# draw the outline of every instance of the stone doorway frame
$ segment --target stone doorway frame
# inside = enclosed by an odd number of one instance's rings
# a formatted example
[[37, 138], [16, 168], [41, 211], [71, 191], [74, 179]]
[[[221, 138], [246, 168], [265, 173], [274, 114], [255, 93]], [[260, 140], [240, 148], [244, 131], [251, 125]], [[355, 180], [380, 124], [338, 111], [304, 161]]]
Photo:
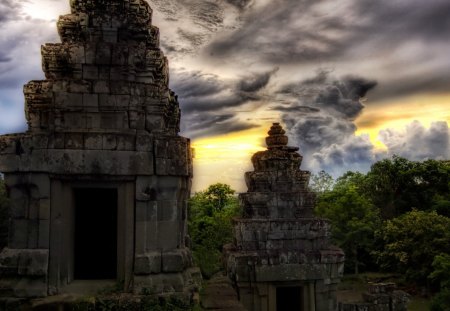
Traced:
[[282, 282], [270, 283], [269, 287], [268, 296], [268, 301], [269, 305], [268, 310], [271, 311], [277, 311], [277, 287], [301, 287], [302, 294], [300, 298], [302, 307], [301, 311], [316, 311], [315, 300], [315, 286], [314, 282], [297, 282], [293, 281], [291, 282]]
[[108, 181], [104, 181], [96, 179], [58, 179], [51, 179], [51, 201], [50, 230], [49, 278], [48, 282], [49, 286], [49, 294], [59, 293], [66, 286], [71, 284], [74, 280], [74, 256], [75, 200], [74, 189], [85, 188], [103, 188], [116, 189], [118, 198], [117, 207], [117, 277], [116, 282], [124, 284], [124, 290], [129, 291], [132, 287], [134, 255], [135, 247], [135, 180]]

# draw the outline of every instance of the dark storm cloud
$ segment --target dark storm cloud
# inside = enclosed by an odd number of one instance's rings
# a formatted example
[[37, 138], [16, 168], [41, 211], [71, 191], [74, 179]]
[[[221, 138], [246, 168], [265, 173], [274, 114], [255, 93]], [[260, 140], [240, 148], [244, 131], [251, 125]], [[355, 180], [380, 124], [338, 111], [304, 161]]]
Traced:
[[184, 116], [196, 112], [219, 111], [227, 108], [240, 106], [245, 103], [248, 99], [236, 90], [233, 82], [225, 81], [220, 80], [216, 75], [204, 75], [198, 72], [185, 72], [174, 77], [174, 81], [172, 84], [172, 89], [176, 92], [179, 97], [181, 106]]
[[[333, 1], [324, 1], [320, 3], [316, 1], [278, 0], [271, 3], [248, 15], [242, 28], [214, 42], [210, 48], [210, 52], [217, 55], [223, 55], [238, 54], [244, 51], [254, 51], [258, 56], [274, 62], [309, 61], [315, 59], [325, 60], [348, 55], [358, 49], [358, 45], [369, 45], [378, 50], [389, 49], [415, 39], [426, 41], [436, 40], [440, 42], [446, 39], [450, 28], [450, 2], [446, 0], [433, 0], [425, 2], [415, 0], [409, 1], [401, 0], [397, 1], [383, 0], [375, 2], [371, 0], [353, 1], [343, 1], [337, 6], [320, 9], [320, 5], [327, 3], [331, 5]], [[372, 45], [374, 41], [382, 44]], [[305, 23], [298, 22], [303, 19]], [[341, 34], [336, 36], [336, 31]]]
[[415, 0], [386, 0], [374, 1], [370, 0], [316, 1], [279, 0], [250, 10], [244, 17], [244, 23], [238, 30], [217, 37], [205, 50], [205, 55], [209, 55], [212, 59], [232, 57], [277, 65], [286, 64], [309, 65], [316, 63], [332, 62], [334, 67], [340, 70], [342, 65], [354, 64], [354, 68], [366, 68], [372, 66], [376, 72], [375, 76], [381, 83], [379, 88], [372, 93], [372, 99], [378, 100], [424, 92], [435, 92], [446, 91], [450, 82], [450, 42], [447, 37], [450, 32], [450, 1], [446, 0], [419, 1]]
[[183, 118], [182, 125], [182, 134], [191, 138], [196, 138], [212, 136], [250, 129], [259, 126], [259, 125], [249, 122], [243, 122], [236, 118], [234, 114], [217, 115], [216, 113], [210, 113], [195, 114], [189, 114]]
[[360, 100], [375, 86], [377, 82], [354, 76], [349, 76], [338, 79], [332, 78], [328, 72], [320, 71], [315, 77], [307, 79], [296, 84], [287, 85], [281, 88], [279, 93], [286, 97], [291, 97], [292, 103], [273, 107], [273, 109], [281, 112], [283, 121], [286, 125], [290, 138], [298, 145], [305, 158], [305, 166], [314, 171], [323, 169], [337, 176], [350, 169], [367, 170], [374, 159], [373, 146], [367, 137], [355, 137], [356, 127], [353, 120], [364, 108]]
[[384, 81], [380, 81], [379, 86], [371, 95], [372, 100], [377, 101], [393, 99], [397, 97], [408, 96], [423, 92], [445, 93], [449, 91], [450, 79], [450, 58], [448, 67], [444, 64], [437, 68], [435, 68], [429, 72], [422, 72], [419, 74], [395, 79], [394, 81], [388, 78]]
[[[238, 30], [213, 42], [208, 49], [208, 53], [214, 56], [226, 57], [236, 54], [250, 55], [275, 64], [281, 63], [302, 62], [326, 58], [334, 58], [337, 51], [343, 47], [344, 43], [328, 34], [345, 28], [341, 17], [321, 18], [316, 18], [317, 14], [314, 10], [315, 1], [280, 0], [272, 2], [265, 6], [246, 15], [244, 25]], [[305, 19], [305, 23], [300, 22]]]
[[252, 101], [260, 99], [259, 91], [265, 88], [269, 82], [271, 77], [277, 70], [273, 70], [268, 72], [250, 74], [233, 81], [225, 81], [214, 75], [207, 75], [200, 72], [181, 72], [176, 74], [172, 86], [173, 90], [178, 94], [183, 112], [190, 113], [201, 111], [220, 111], [226, 109], [238, 107]]
[[261, 98], [260, 92], [264, 90], [271, 78], [277, 70], [275, 69], [267, 72], [249, 74], [241, 77], [235, 80], [226, 81], [222, 80], [217, 76], [200, 72], [178, 72], [173, 75], [172, 89], [177, 93], [183, 114], [182, 127], [183, 134], [193, 138], [204, 136], [209, 136], [228, 133], [256, 127], [257, 125], [249, 121], [241, 121], [238, 117], [239, 111], [243, 106], [256, 101]]
[[447, 122], [433, 122], [428, 130], [420, 122], [414, 121], [403, 130], [398, 130], [388, 129], [380, 131], [380, 140], [385, 144], [388, 149], [387, 153], [391, 156], [395, 154], [407, 158], [411, 160], [420, 161], [428, 159], [450, 159], [450, 131]]
[[172, 87], [181, 98], [186, 99], [192, 97], [207, 96], [219, 93], [224, 90], [229, 86], [220, 80], [217, 76], [205, 74], [201, 72], [197, 71], [195, 72], [176, 72], [175, 80]]
[[432, 41], [436, 40], [440, 41], [447, 36], [450, 29], [450, 21], [449, 17], [450, 7], [450, 2], [446, 0], [432, 0], [426, 1], [412, 0], [390, 1], [386, 0], [380, 1], [360, 0], [355, 3], [355, 7], [360, 16], [365, 16], [369, 18], [371, 22], [365, 30], [370, 30], [372, 35], [374, 33], [382, 34], [384, 38], [391, 41], [395, 38], [404, 41], [419, 39], [425, 41]]
[[252, 1], [253, 0], [226, 0], [227, 2], [240, 9], [243, 9], [247, 7]]
[[319, 109], [306, 106], [288, 105], [284, 106], [280, 105], [272, 107], [271, 106], [271, 110], [284, 112], [288, 113], [290, 112], [302, 114], [306, 114], [318, 112], [321, 110]]
[[[377, 82], [375, 81], [353, 76], [348, 76], [344, 77], [340, 80], [334, 80], [329, 77], [329, 72], [323, 71], [319, 71], [316, 76], [297, 83], [290, 84], [283, 87], [278, 91], [280, 94], [287, 95], [294, 97], [301, 101], [300, 106], [305, 103], [312, 109], [321, 109], [348, 120], [353, 120], [364, 110], [360, 99], [364, 98], [368, 91], [372, 89], [376, 86]], [[294, 111], [297, 104], [294, 104], [281, 110], [288, 111]]]
[[275, 74], [278, 70], [278, 68], [274, 69], [274, 70], [259, 74], [255, 74], [248, 76], [244, 77], [241, 81], [239, 87], [241, 91], [248, 92], [254, 92], [258, 91], [263, 88], [269, 83], [270, 79], [274, 73]]

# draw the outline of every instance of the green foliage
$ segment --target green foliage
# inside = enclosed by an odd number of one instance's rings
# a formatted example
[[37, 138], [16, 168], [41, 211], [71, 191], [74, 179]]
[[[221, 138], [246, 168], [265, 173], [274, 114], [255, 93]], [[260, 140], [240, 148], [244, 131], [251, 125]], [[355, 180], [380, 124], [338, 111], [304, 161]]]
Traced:
[[[437, 194], [433, 197], [431, 209], [437, 212], [438, 214], [443, 215], [447, 217], [450, 217], [450, 193], [446, 194], [448, 195]], [[450, 190], [450, 185], [449, 188]]]
[[441, 289], [450, 289], [450, 254], [442, 253], [442, 254], [435, 256], [432, 265], [433, 271], [429, 276], [429, 278], [435, 281], [438, 281], [440, 285]]
[[434, 296], [431, 302], [430, 311], [450, 311], [450, 289], [445, 289], [447, 290], [442, 291]]
[[189, 202], [189, 218], [188, 226], [189, 232], [192, 242], [191, 248], [193, 252], [193, 256], [200, 268], [204, 277], [208, 278], [222, 269], [221, 258], [223, 245], [232, 242], [232, 218], [239, 214], [239, 207], [237, 199], [233, 194], [236, 192], [227, 185], [218, 183], [210, 186], [204, 191], [195, 193]]
[[310, 179], [310, 186], [311, 190], [318, 194], [322, 194], [328, 191], [332, 190], [334, 184], [334, 180], [332, 176], [324, 171], [324, 169], [317, 174], [313, 174]]
[[397, 218], [386, 221], [382, 228], [375, 233], [384, 246], [382, 249], [373, 252], [382, 268], [404, 274], [407, 280], [415, 282], [419, 284], [426, 284], [427, 278], [432, 272], [432, 264], [436, 256], [448, 250], [450, 243], [450, 219], [435, 212], [429, 212], [413, 210]]
[[7, 244], [8, 234], [9, 208], [9, 206], [6, 192], [6, 188], [3, 180], [1, 178], [0, 181], [0, 250], [4, 248]]
[[210, 185], [206, 190], [195, 193], [193, 197], [189, 200], [189, 218], [194, 219], [205, 216], [213, 216], [216, 212], [221, 211], [225, 208], [236, 204], [235, 190], [231, 189], [229, 185], [224, 184], [220, 183], [215, 183], [217, 184]]
[[429, 160], [422, 162], [415, 162], [396, 156], [391, 159], [385, 159], [374, 164], [368, 174], [364, 187], [367, 194], [375, 205], [380, 209], [383, 219], [391, 219], [399, 216], [414, 209], [426, 211], [435, 210], [444, 215], [450, 215], [450, 197], [450, 163], [445, 161]]
[[380, 222], [379, 218], [378, 211], [370, 201], [359, 189], [360, 179], [364, 178], [362, 174], [349, 172], [337, 181], [333, 190], [325, 192], [319, 196], [316, 209], [316, 213], [320, 216], [329, 219], [331, 223], [332, 237], [335, 243], [345, 251], [346, 255], [346, 266], [354, 269], [356, 275], [359, 271], [359, 267], [361, 264], [361, 255], [368, 254], [373, 246], [373, 241], [374, 233]]

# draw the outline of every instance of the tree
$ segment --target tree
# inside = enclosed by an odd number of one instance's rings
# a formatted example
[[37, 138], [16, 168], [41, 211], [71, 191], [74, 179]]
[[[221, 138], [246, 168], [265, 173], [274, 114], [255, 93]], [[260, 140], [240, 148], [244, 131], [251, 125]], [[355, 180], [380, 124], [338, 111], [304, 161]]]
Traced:
[[334, 180], [332, 176], [323, 170], [321, 170], [317, 175], [315, 174], [312, 175], [310, 181], [310, 186], [311, 190], [320, 195], [328, 191], [332, 190], [334, 184]]
[[228, 185], [220, 183], [215, 183], [217, 184], [210, 185], [206, 190], [195, 193], [189, 202], [190, 210], [189, 216], [192, 218], [197, 218], [203, 216], [211, 216], [217, 211], [221, 211], [227, 206], [231, 205], [236, 204], [235, 190], [234, 190]]
[[239, 207], [237, 198], [232, 195], [236, 192], [225, 184], [218, 183], [210, 186], [204, 191], [195, 193], [189, 201], [189, 216], [188, 227], [192, 242], [191, 248], [195, 259], [201, 270], [204, 277], [208, 278], [222, 269], [221, 258], [223, 245], [232, 242], [232, 218], [239, 214]]
[[4, 180], [3, 181], [0, 176], [0, 250], [1, 250], [7, 245], [8, 231], [9, 211], [9, 207]]
[[221, 183], [215, 183], [217, 184], [210, 185], [205, 192], [206, 197], [217, 210], [222, 210], [226, 206], [231, 203], [234, 199], [235, 190], [231, 189], [229, 185]]
[[450, 289], [450, 254], [442, 253], [436, 256], [435, 255], [432, 265], [433, 271], [429, 276], [429, 278], [435, 281], [438, 281], [441, 289]]
[[415, 282], [420, 285], [428, 285], [427, 278], [432, 272], [432, 264], [436, 256], [442, 253], [450, 253], [450, 219], [433, 211], [431, 212], [414, 210], [396, 218], [386, 221], [382, 228], [376, 232], [376, 235], [384, 245], [383, 249], [374, 252], [378, 262], [383, 269], [404, 274], [407, 280]]
[[374, 233], [380, 222], [378, 211], [368, 198], [363, 195], [358, 187], [358, 182], [363, 176], [362, 174], [348, 172], [342, 178], [338, 179], [336, 184], [333, 190], [326, 192], [319, 197], [316, 209], [317, 214], [330, 220], [332, 237], [335, 243], [345, 251], [346, 255], [346, 265], [354, 269], [355, 274], [359, 274], [359, 269], [362, 264], [361, 260], [361, 256], [369, 254], [373, 244]]
[[373, 164], [368, 174], [365, 184], [365, 190], [375, 205], [380, 209], [383, 219], [391, 219], [399, 216], [414, 209], [426, 211], [435, 210], [444, 215], [450, 215], [450, 163], [446, 161], [429, 160], [421, 162], [415, 162], [396, 156], [391, 159], [386, 159]]

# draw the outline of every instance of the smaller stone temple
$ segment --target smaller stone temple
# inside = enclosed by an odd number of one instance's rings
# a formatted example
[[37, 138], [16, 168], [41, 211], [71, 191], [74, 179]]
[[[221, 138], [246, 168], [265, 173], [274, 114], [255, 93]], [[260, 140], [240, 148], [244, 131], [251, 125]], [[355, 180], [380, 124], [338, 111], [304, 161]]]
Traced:
[[243, 217], [234, 220], [234, 245], [227, 247], [225, 251], [227, 270], [228, 275], [236, 289], [240, 300], [248, 310], [291, 311], [329, 311], [337, 309], [336, 292], [338, 284], [343, 274], [344, 262], [344, 251], [330, 244], [330, 225], [326, 220], [313, 216], [315, 194], [307, 188], [311, 172], [299, 170], [303, 157], [297, 152], [299, 148], [287, 146], [288, 138], [279, 123], [274, 123], [265, 139], [269, 150], [258, 152], [252, 156], [254, 171], [245, 173], [245, 180], [249, 191], [240, 195], [240, 200], [243, 211]]

